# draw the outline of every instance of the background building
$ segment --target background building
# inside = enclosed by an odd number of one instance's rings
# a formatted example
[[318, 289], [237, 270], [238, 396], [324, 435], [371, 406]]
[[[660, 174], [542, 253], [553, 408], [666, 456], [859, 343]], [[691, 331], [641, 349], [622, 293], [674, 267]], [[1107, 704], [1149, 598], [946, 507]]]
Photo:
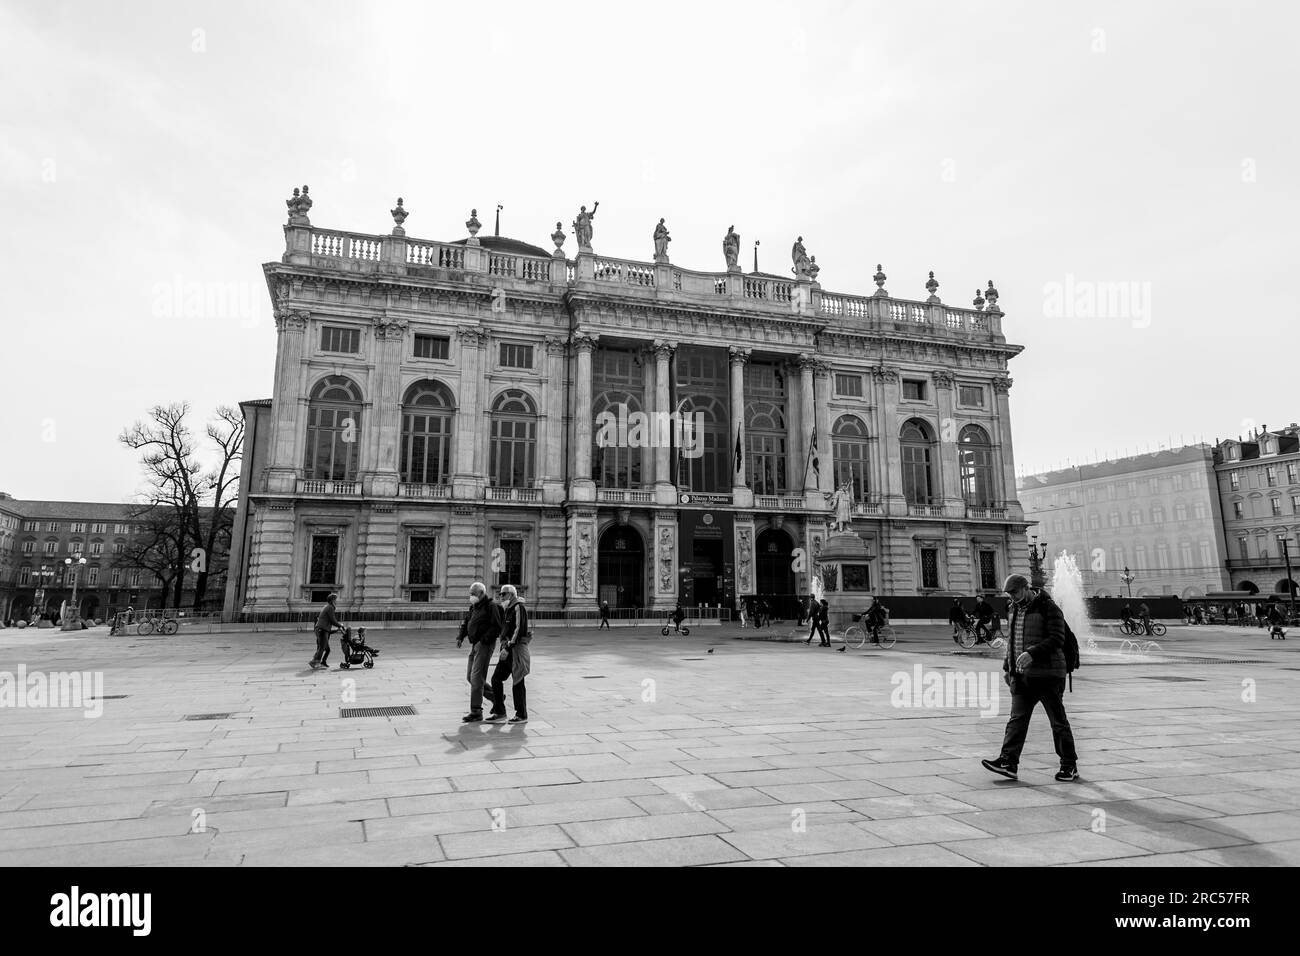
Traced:
[[[30, 619], [35, 615], [57, 613], [63, 601], [72, 599], [73, 574], [65, 559], [79, 553], [87, 562], [78, 566], [76, 588], [78, 607], [83, 618], [101, 618], [115, 609], [132, 606], [138, 611], [176, 605], [170, 588], [166, 594], [153, 571], [134, 562], [131, 551], [149, 534], [149, 517], [138, 504], [37, 501], [19, 500], [0, 492], [0, 620]], [[210, 581], [203, 610], [218, 610], [226, 587], [225, 565], [228, 548], [224, 542], [209, 559]], [[190, 575], [182, 597], [181, 608], [192, 608], [194, 577]]]
[[[1048, 546], [1047, 568], [1062, 550], [1072, 553], [1082, 573], [1086, 595], [1093, 596], [1158, 596], [1195, 597], [1228, 588], [1224, 531], [1212, 449], [1207, 445], [1195, 445], [1023, 477], [1020, 482], [1020, 494], [1027, 520], [1038, 523], [1030, 531]], [[1122, 579], [1126, 567], [1135, 579], [1129, 583]]]
[[1294, 593], [1300, 565], [1297, 543], [1300, 538], [1300, 426], [1294, 423], [1280, 430], [1261, 429], [1242, 439], [1219, 441], [1214, 450], [1214, 468], [1227, 542], [1227, 562], [1233, 589], [1286, 594], [1288, 580], [1285, 553], [1289, 550], [1291, 569], [1290, 588]]
[[[554, 253], [502, 236], [480, 237], [472, 216], [467, 240], [441, 242], [407, 239], [400, 223], [388, 237], [313, 228], [300, 207], [291, 214], [283, 259], [264, 266], [279, 333], [273, 398], [243, 403], [248, 435], [227, 610], [268, 614], [307, 609], [335, 590], [352, 610], [463, 606], [470, 582], [514, 583], [535, 607], [671, 608], [674, 604], [735, 606], [736, 599], [758, 594], [788, 604], [807, 589], [832, 517], [832, 494], [847, 484], [852, 530], [866, 540], [871, 559], [848, 565], [828, 585], [851, 592], [915, 595], [997, 589], [1008, 571], [1027, 569], [1023, 514], [1016, 499], [1006, 364], [1021, 348], [1007, 344], [993, 284], [969, 309], [943, 304], [932, 278], [925, 301], [894, 298], [878, 266], [874, 296], [824, 293], [807, 258], [791, 278], [742, 273], [732, 254], [725, 272], [697, 272], [673, 265], [665, 253], [648, 262], [608, 258], [583, 245], [569, 262], [557, 228]], [[699, 427], [685, 432], [667, 423], [680, 419]]]

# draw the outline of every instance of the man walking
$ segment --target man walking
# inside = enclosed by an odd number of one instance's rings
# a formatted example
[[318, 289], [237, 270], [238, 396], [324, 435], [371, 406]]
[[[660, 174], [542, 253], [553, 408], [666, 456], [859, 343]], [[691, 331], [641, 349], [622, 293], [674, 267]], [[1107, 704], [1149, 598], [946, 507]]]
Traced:
[[609, 621], [610, 615], [610, 608], [607, 601], [602, 601], [599, 608], [599, 612], [600, 622], [597, 629], [610, 629], [610, 625]]
[[501, 606], [491, 599], [484, 584], [476, 581], [470, 588], [470, 613], [462, 628], [462, 633], [456, 641], [459, 648], [466, 637], [471, 645], [467, 665], [467, 680], [470, 685], [470, 712], [462, 718], [463, 724], [482, 721], [482, 710], [483, 692], [497, 637], [501, 634], [503, 625], [503, 614]]
[[330, 593], [325, 604], [317, 618], [314, 628], [317, 644], [316, 651], [309, 665], [313, 670], [320, 669], [328, 669], [327, 659], [329, 652], [329, 635], [335, 628], [341, 628], [336, 612], [337, 593]]
[[1034, 706], [1041, 702], [1051, 724], [1054, 744], [1061, 765], [1055, 779], [1062, 782], [1078, 780], [1076, 745], [1063, 703], [1067, 671], [1064, 651], [1065, 623], [1061, 610], [1045, 591], [1032, 589], [1024, 575], [1012, 574], [1006, 580], [1004, 587], [1012, 602], [1007, 651], [1003, 666], [1005, 678], [1012, 695], [1011, 714], [1006, 728], [1001, 753], [997, 759], [980, 761], [987, 770], [1017, 780], [1018, 764]]

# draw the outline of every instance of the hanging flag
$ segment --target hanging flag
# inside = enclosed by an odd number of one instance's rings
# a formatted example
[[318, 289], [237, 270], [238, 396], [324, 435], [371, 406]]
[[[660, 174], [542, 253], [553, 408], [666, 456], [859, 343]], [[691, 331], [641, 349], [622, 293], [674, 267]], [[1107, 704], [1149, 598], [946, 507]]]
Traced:
[[814, 429], [809, 447], [808, 461], [806, 462], [804, 478], [806, 483], [808, 467], [810, 463], [816, 478], [816, 483], [820, 486], [820, 479], [819, 460], [816, 453], [817, 437], [816, 428], [814, 425]]
[[742, 466], [743, 453], [742, 437], [743, 426], [738, 424], [737, 437], [735, 447], [735, 469], [736, 473], [740, 473]]

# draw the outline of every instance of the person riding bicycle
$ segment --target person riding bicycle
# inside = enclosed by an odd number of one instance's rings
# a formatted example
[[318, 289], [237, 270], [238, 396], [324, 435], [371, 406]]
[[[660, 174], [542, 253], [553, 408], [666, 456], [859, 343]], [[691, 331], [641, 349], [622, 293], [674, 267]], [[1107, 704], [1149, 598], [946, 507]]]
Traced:
[[1130, 626], [1131, 629], [1133, 622], [1132, 612], [1130, 604], [1126, 603], [1121, 607], [1120, 614], [1121, 622]]
[[1152, 633], [1151, 629], [1150, 612], [1148, 605], [1144, 601], [1140, 603], [1138, 610], [1138, 616], [1140, 620], [1143, 631], [1148, 635]]
[[883, 604], [873, 598], [868, 597], [868, 605], [862, 616], [861, 622], [864, 629], [868, 631], [874, 644], [879, 644], [879, 630], [887, 623], [888, 613]]
[[680, 631], [681, 625], [685, 619], [686, 615], [681, 605], [677, 604], [673, 613], [670, 618], [676, 630]]
[[953, 628], [953, 639], [956, 642], [961, 634], [970, 628], [970, 623], [969, 619], [963, 607], [959, 598], [954, 598], [949, 615], [949, 622]]
[[1267, 617], [1270, 627], [1270, 638], [1285, 638], [1285, 632], [1282, 625], [1285, 623], [1285, 618], [1279, 606], [1275, 603], [1269, 605], [1267, 613]]
[[996, 619], [992, 606], [985, 599], [983, 595], [978, 595], [973, 611], [977, 643], [987, 643], [992, 633], [991, 623]]

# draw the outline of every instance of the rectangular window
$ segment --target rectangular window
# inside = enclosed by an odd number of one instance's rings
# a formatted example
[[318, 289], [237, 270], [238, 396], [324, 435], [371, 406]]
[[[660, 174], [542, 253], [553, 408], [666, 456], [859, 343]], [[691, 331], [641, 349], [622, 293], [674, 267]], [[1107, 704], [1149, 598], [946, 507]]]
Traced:
[[30, 554], [34, 552], [34, 546], [35, 542], [27, 541], [23, 543], [22, 549], [22, 553], [26, 554]]
[[515, 538], [513, 539], [500, 539], [499, 546], [503, 552], [504, 562], [504, 567], [498, 574], [496, 583], [498, 588], [505, 584], [512, 584], [519, 588], [522, 584], [524, 540]]
[[1277, 481], [1277, 470], [1275, 466], [1266, 466], [1266, 476], [1267, 486], [1275, 486]]
[[1239, 519], [1244, 518], [1243, 502], [1233, 502], [1234, 518]]
[[1300, 514], [1300, 495], [1293, 495], [1291, 498], [1291, 504], [1294, 514]]
[[359, 353], [360, 330], [333, 326], [322, 326], [321, 350], [326, 352], [347, 353]]
[[533, 347], [529, 345], [502, 343], [500, 347], [500, 366], [504, 368], [520, 368], [529, 369], [533, 368]]
[[124, 551], [125, 545], [119, 542], [114, 544], [114, 548], [113, 553], [117, 555], [121, 555]]
[[92, 542], [90, 546], [90, 554], [93, 556], [99, 556], [102, 552], [102, 543], [98, 542]]
[[81, 522], [74, 522], [71, 526], [71, 533], [85, 533], [85, 523]]
[[1239, 472], [1235, 471], [1229, 471], [1230, 488], [1235, 491], [1239, 490], [1240, 482]]
[[842, 566], [843, 586], [843, 591], [871, 591], [870, 583], [869, 564], [846, 564]]
[[919, 401], [925, 401], [926, 385], [925, 381], [904, 379], [902, 382], [902, 396], [904, 400]]
[[57, 546], [57, 542], [51, 541], [47, 541], [44, 545], [44, 553], [48, 555], [53, 555]]
[[1272, 516], [1279, 516], [1282, 514], [1281, 499], [1277, 497], [1270, 499], [1271, 509]]
[[980, 551], [979, 556], [981, 588], [987, 590], [995, 590], [999, 587], [999, 583], [996, 568], [996, 552], [990, 551]]
[[837, 373], [834, 377], [836, 394], [840, 396], [853, 397], [861, 397], [863, 393], [862, 376]]
[[1173, 486], [1175, 491], [1181, 491], [1184, 487], [1184, 479], [1182, 474], [1175, 474], [1173, 477]]
[[127, 524], [115, 524], [114, 529], [114, 534], [126, 534], [130, 533], [130, 526]]
[[58, 522], [49, 522], [47, 528], [48, 531], [53, 532], [59, 532], [60, 526]]
[[958, 385], [958, 401], [960, 405], [983, 408], [985, 403], [984, 400], [984, 390], [981, 386], [965, 385]]
[[88, 568], [87, 577], [87, 585], [92, 587], [97, 585], [99, 572], [99, 568], [95, 567]]
[[938, 562], [938, 550], [931, 548], [922, 548], [921, 555], [922, 587], [926, 589], [937, 589], [939, 585]]
[[1247, 538], [1239, 538], [1239, 544], [1240, 556], [1242, 560], [1249, 560], [1249, 546]]
[[1293, 463], [1289, 463], [1287, 466], [1287, 479], [1289, 484], [1296, 484], [1298, 479], [1297, 472], [1297, 466]]
[[1149, 479], [1149, 492], [1152, 494], [1159, 494], [1159, 479], [1154, 477]]
[[25, 521], [23, 525], [23, 530], [27, 532], [34, 532], [38, 530], [38, 521]]
[[105, 532], [106, 525], [102, 523], [96, 523], [91, 526], [91, 533], [100, 534], [106, 533]]
[[19, 571], [19, 586], [26, 586], [30, 580], [31, 572], [31, 568], [27, 566], [22, 566]]
[[449, 337], [417, 334], [414, 337], [414, 358], [445, 360], [449, 358], [449, 351], [450, 341]]
[[317, 585], [334, 585], [337, 581], [339, 542], [339, 535], [313, 535], [311, 541], [308, 584]]
[[1087, 490], [1087, 499], [1091, 504], [1097, 501], [1097, 490], [1095, 486], [1090, 486]]
[[121, 570], [117, 568], [111, 569], [110, 580], [110, 585], [112, 588], [116, 588], [120, 586], [121, 578]]
[[140, 585], [141, 572], [138, 568], [131, 571], [130, 580], [130, 587], [134, 588], [138, 588]]
[[437, 538], [430, 536], [412, 536], [410, 540], [408, 566], [408, 585], [430, 585], [435, 583], [435, 566], [437, 550]]
[[1115, 500], [1117, 496], [1117, 491], [1115, 485], [1112, 484], [1107, 486], [1107, 495], [1109, 500]]

